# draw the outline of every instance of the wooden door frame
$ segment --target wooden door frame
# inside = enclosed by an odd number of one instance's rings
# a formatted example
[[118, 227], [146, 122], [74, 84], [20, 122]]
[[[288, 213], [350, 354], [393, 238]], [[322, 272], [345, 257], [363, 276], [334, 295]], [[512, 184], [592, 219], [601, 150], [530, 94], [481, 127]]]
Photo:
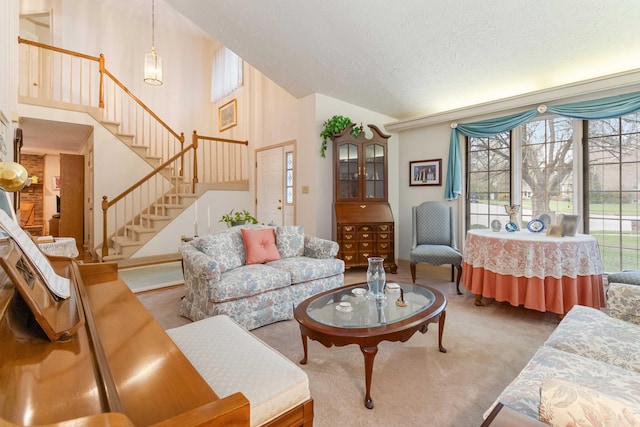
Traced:
[[[254, 194], [254, 212], [257, 213], [258, 187], [258, 165], [257, 158], [259, 152], [266, 151], [279, 148], [283, 148], [283, 152], [287, 152], [284, 149], [290, 146], [293, 148], [294, 158], [293, 172], [294, 176], [294, 180], [293, 184], [294, 192], [293, 215], [293, 220], [294, 224], [297, 223], [297, 194], [296, 190], [297, 178], [297, 143], [295, 139], [263, 147], [258, 148], [254, 150], [255, 167], [254, 182], [255, 193]], [[284, 178], [283, 176], [283, 187], [286, 193]], [[286, 201], [283, 201], [283, 206], [286, 205]], [[283, 211], [283, 223], [284, 221], [284, 209]], [[286, 198], [286, 194], [282, 197]], [[282, 169], [286, 171], [286, 168]]]

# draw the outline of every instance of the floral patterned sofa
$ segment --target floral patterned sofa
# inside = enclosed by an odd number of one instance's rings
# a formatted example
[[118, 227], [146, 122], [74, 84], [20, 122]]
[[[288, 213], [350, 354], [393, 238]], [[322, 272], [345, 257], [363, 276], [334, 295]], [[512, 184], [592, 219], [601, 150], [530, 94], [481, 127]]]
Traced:
[[[302, 226], [271, 227], [267, 226], [240, 226], [227, 229], [196, 238], [181, 245], [186, 293], [182, 301], [181, 314], [194, 321], [225, 313], [248, 330], [279, 321], [292, 319], [295, 306], [311, 295], [344, 285], [344, 261], [335, 258], [339, 249], [336, 242], [304, 234]], [[250, 240], [247, 236], [260, 235]]]
[[609, 286], [607, 304], [609, 315], [597, 309], [576, 305], [567, 314], [547, 340], [513, 381], [501, 394], [485, 414], [485, 419], [498, 402], [517, 411], [554, 426], [640, 426], [640, 286], [612, 282]]

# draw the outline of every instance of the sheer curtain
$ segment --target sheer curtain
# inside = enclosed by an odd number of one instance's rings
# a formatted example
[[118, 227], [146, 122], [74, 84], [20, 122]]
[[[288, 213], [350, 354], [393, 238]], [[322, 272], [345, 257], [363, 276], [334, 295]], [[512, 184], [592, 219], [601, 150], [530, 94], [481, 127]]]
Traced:
[[236, 89], [242, 86], [243, 82], [243, 60], [228, 48], [221, 46], [216, 52], [213, 59], [212, 70], [211, 102], [216, 102]]
[[541, 105], [536, 109], [526, 111], [518, 114], [466, 124], [452, 124], [447, 174], [445, 186], [445, 199], [450, 200], [457, 199], [461, 194], [462, 179], [461, 174], [461, 163], [458, 132], [470, 137], [490, 137], [502, 132], [510, 130], [532, 119], [539, 114], [548, 112], [562, 116], [580, 119], [604, 119], [622, 116], [633, 112], [640, 111], [640, 92], [587, 101], [554, 106]]

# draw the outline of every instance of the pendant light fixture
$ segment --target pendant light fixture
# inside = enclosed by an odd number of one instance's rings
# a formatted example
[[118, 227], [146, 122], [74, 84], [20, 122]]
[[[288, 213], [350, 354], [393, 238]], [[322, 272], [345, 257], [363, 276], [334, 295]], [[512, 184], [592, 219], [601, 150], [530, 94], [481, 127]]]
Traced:
[[157, 53], [155, 47], [155, 0], [152, 0], [152, 43], [151, 52], [144, 55], [144, 82], [153, 85], [162, 85], [162, 58]]

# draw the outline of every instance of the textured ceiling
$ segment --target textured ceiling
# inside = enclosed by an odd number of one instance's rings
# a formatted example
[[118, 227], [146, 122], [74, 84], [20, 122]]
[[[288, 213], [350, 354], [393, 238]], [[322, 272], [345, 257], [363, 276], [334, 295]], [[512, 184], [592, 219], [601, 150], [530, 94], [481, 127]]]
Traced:
[[[283, 0], [267, 1], [245, 0], [164, 0], [157, 0], [156, 15], [161, 24], [180, 22], [167, 3], [211, 36], [234, 51], [254, 67], [296, 97], [320, 93], [399, 119], [412, 118], [640, 68], [640, 0], [540, 0], [533, 2], [494, 0], [479, 2], [468, 0]], [[42, 127], [50, 123], [34, 121], [22, 124], [29, 147], [35, 150], [76, 151], [86, 136], [86, 128]], [[150, 0], [96, 0], [136, 16], [149, 16]], [[185, 31], [198, 31], [182, 22]]]
[[636, 0], [540, 0], [533, 2], [506, 0], [473, 1], [453, 0], [283, 0], [271, 1], [237, 0], [165, 0], [178, 11], [297, 98], [317, 92], [400, 119], [416, 117], [634, 69], [640, 68], [640, 3]]

